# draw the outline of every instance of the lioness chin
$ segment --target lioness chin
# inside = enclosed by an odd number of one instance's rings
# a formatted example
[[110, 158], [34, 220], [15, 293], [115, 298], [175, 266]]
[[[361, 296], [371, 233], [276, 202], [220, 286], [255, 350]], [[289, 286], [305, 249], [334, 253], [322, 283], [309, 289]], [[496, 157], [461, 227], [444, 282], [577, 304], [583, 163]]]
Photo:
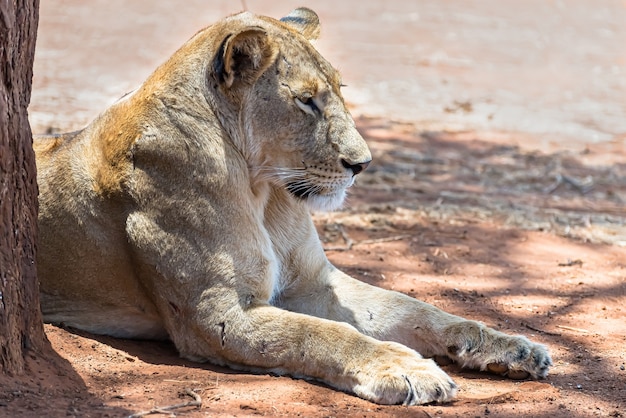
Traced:
[[38, 261], [43, 315], [46, 321], [124, 338], [171, 339], [183, 357], [254, 371], [265, 371], [321, 380], [331, 386], [381, 404], [417, 404], [452, 400], [457, 385], [431, 360], [423, 357], [446, 356], [466, 367], [516, 376], [545, 377], [552, 362], [545, 348], [520, 336], [509, 336], [480, 324], [445, 312], [403, 294], [372, 287], [342, 273], [327, 261], [308, 210], [338, 208], [356, 175], [366, 168], [372, 158], [342, 99], [340, 74], [308, 42], [320, 33], [317, 14], [301, 7], [279, 21], [247, 13], [233, 15], [199, 32], [133, 92], [118, 101], [80, 132], [36, 138], [40, 207], [40, 237]]

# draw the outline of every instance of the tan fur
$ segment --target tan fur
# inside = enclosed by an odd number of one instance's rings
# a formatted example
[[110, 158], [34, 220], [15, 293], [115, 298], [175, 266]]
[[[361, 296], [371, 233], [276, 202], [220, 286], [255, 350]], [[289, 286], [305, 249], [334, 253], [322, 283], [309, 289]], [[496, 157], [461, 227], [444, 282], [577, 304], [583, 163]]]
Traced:
[[341, 77], [307, 40], [320, 33], [316, 14], [300, 8], [282, 22], [246, 13], [231, 16], [196, 34], [134, 92], [120, 100], [80, 132], [36, 140], [40, 190], [40, 240], [38, 261], [45, 320], [99, 333], [132, 338], [170, 338], [184, 357], [254, 371], [265, 371], [317, 379], [375, 402], [415, 404], [451, 400], [457, 390], [452, 380], [427, 357], [447, 356], [467, 367], [507, 372], [525, 371], [533, 377], [544, 377], [551, 362], [546, 349], [519, 336], [508, 336], [476, 322], [454, 316], [402, 294], [375, 288], [349, 277], [327, 262], [309, 214], [309, 208], [332, 209], [340, 204], [356, 173], [367, 166], [371, 156], [344, 104], [340, 91]]

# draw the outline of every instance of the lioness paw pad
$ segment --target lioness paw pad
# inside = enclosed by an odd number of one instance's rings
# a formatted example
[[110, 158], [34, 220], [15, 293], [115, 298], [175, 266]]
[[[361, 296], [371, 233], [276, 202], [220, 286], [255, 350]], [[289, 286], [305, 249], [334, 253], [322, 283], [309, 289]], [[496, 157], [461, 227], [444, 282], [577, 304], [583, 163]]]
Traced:
[[521, 338], [515, 354], [504, 357], [512, 357], [512, 361], [504, 363], [500, 362], [491, 363], [487, 364], [486, 369], [492, 373], [502, 375], [514, 380], [520, 380], [530, 378], [541, 379], [546, 377], [550, 367], [553, 363], [547, 349], [542, 345], [533, 343], [525, 338]]

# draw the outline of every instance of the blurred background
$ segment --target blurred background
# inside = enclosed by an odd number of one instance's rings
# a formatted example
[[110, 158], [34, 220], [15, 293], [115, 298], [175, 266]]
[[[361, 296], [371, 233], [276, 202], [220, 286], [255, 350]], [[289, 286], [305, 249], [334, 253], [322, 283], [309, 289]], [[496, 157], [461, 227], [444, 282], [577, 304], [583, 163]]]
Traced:
[[289, 0], [202, 1], [106, 0], [59, 0], [42, 2], [30, 115], [34, 132], [77, 130], [124, 93], [135, 88], [163, 61], [198, 30], [224, 16], [245, 9], [279, 18], [301, 4], [312, 8], [321, 16], [322, 34], [317, 46], [324, 56], [341, 71], [347, 86], [343, 91], [355, 115], [379, 116], [414, 123], [424, 130], [454, 130], [509, 131], [532, 134], [522, 143], [540, 148], [564, 146], [574, 150], [584, 149], [586, 144], [624, 140], [626, 131], [626, 2], [622, 0], [526, 0], [522, 1], [480, 0], [293, 1]]

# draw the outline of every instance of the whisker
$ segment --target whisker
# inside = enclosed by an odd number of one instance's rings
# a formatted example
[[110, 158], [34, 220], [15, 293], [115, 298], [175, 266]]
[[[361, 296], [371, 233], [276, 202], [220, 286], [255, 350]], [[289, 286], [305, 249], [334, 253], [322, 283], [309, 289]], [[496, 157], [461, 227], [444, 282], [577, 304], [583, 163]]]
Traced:
[[299, 167], [280, 167], [265, 165], [261, 165], [249, 168], [257, 180], [270, 182], [277, 186], [286, 188], [292, 194], [302, 199], [317, 199], [330, 193], [337, 187], [338, 178], [331, 176], [318, 174], [307, 169], [306, 164]]
[[282, 184], [291, 183], [297, 181], [305, 181], [308, 176], [308, 174], [304, 168], [289, 168], [265, 166], [259, 166], [252, 169], [256, 171], [256, 174], [260, 179], [268, 181], [278, 185]]
[[253, 167], [253, 169], [258, 170], [279, 171], [300, 172], [302, 172], [306, 171], [306, 168], [302, 167], [293, 168], [287, 167], [264, 166], [255, 166], [257, 167]]

